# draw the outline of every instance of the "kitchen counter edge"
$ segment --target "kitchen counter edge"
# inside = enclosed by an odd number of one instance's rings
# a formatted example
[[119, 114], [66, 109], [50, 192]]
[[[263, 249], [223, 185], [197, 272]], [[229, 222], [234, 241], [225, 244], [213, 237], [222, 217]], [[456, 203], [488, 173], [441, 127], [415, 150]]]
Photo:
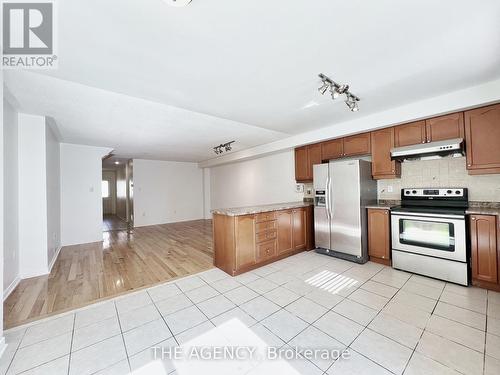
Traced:
[[219, 209], [215, 209], [211, 210], [211, 213], [214, 214], [230, 216], [239, 216], [255, 214], [266, 212], [277, 211], [311, 206], [314, 204], [311, 202], [288, 202], [290, 203], [285, 203], [265, 205], [242, 207]]

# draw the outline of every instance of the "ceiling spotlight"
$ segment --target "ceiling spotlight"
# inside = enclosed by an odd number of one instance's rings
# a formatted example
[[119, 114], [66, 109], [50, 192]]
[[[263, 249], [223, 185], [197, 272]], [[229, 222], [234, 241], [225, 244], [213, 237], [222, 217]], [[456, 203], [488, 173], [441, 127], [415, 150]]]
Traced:
[[167, 4], [176, 7], [182, 7], [187, 5], [193, 0], [164, 0]]
[[119, 161], [115, 161], [114, 163], [115, 165], [119, 165], [121, 163]]
[[330, 86], [329, 83], [328, 83], [324, 81], [322, 86], [319, 88], [318, 89], [319, 92], [323, 95], [324, 95]]
[[222, 154], [225, 150], [225, 152], [228, 152], [232, 150], [232, 148], [231, 144], [235, 142], [236, 141], [232, 141], [230, 142], [229, 142], [213, 147], [215, 154], [220, 155], [218, 154]]
[[357, 102], [360, 101], [359, 97], [353, 94], [349, 91], [349, 85], [345, 84], [339, 84], [328, 77], [321, 73], [320, 72], [319, 76], [323, 83], [323, 85], [318, 89], [321, 94], [324, 94], [329, 87], [332, 99], [332, 100], [336, 99], [341, 95], [345, 94], [346, 98], [345, 102], [351, 111], [355, 112], [359, 110]]

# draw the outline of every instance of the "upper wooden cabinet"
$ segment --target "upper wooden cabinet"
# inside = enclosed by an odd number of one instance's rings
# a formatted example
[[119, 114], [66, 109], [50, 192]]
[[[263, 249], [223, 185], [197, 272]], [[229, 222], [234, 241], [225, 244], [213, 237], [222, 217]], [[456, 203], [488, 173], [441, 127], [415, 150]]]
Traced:
[[416, 122], [410, 123], [394, 127], [394, 141], [395, 147], [399, 147], [418, 144], [421, 143], [426, 143], [426, 134], [425, 121], [418, 121]]
[[370, 260], [389, 265], [391, 256], [390, 231], [390, 215], [388, 209], [368, 209], [368, 251], [370, 258]]
[[500, 104], [498, 104], [465, 112], [465, 128], [466, 150], [467, 167], [469, 174], [481, 174], [500, 173]]
[[496, 284], [498, 281], [498, 263], [497, 240], [497, 231], [496, 216], [488, 215], [473, 215], [470, 219], [471, 253], [472, 257], [471, 262], [473, 280]]
[[328, 160], [335, 159], [339, 158], [343, 156], [343, 140], [341, 137], [340, 139], [336, 139], [324, 142], [321, 143], [321, 148], [322, 160]]
[[391, 159], [390, 151], [394, 146], [394, 128], [387, 128], [378, 130], [371, 133], [372, 175], [374, 179], [387, 179], [400, 177], [401, 173], [401, 167], [400, 163]]
[[464, 138], [464, 112], [459, 112], [443, 116], [433, 118], [425, 120], [426, 132], [426, 141], [429, 142], [438, 141], [456, 138]]
[[343, 156], [367, 155], [370, 154], [371, 148], [370, 133], [363, 133], [360, 134], [343, 138]]
[[305, 182], [312, 181], [313, 177], [313, 164], [319, 164], [322, 162], [321, 151], [322, 148], [320, 143], [316, 144], [300, 147], [295, 149], [295, 173], [296, 181]]

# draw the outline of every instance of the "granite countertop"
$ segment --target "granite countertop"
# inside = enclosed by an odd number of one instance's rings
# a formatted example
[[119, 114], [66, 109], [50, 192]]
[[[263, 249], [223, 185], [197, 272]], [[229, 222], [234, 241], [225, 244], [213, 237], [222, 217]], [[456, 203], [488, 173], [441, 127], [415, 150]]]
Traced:
[[392, 200], [380, 200], [378, 201], [369, 202], [369, 203], [365, 205], [365, 208], [374, 209], [389, 209], [395, 206], [397, 206], [401, 204], [401, 202], [400, 201]]
[[231, 216], [237, 216], [255, 214], [263, 212], [276, 211], [289, 209], [294, 208], [307, 207], [312, 205], [312, 202], [307, 202], [302, 201], [298, 202], [293, 202], [274, 204], [244, 207], [229, 208], [215, 209], [211, 210], [212, 214], [217, 214]]

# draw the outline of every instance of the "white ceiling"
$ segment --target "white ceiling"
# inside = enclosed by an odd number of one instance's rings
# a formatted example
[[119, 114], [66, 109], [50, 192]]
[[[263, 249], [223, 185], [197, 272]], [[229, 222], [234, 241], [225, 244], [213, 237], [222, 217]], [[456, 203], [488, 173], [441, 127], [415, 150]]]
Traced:
[[[211, 146], [235, 139], [238, 150], [363, 116], [500, 77], [500, 2], [496, 0], [481, 0], [480, 4], [469, 0], [418, 0], [402, 2], [397, 0], [314, 0], [195, 0], [185, 8], [170, 7], [161, 0], [66, 0], [58, 3], [59, 21], [59, 69], [34, 73], [8, 71], [5, 75], [7, 86], [25, 111], [53, 116], [64, 141], [113, 147], [117, 155], [175, 160], [198, 161], [213, 157]], [[342, 102], [333, 102], [317, 92], [319, 71], [342, 83], [349, 83], [353, 92], [362, 98], [359, 113], [350, 113]]]

